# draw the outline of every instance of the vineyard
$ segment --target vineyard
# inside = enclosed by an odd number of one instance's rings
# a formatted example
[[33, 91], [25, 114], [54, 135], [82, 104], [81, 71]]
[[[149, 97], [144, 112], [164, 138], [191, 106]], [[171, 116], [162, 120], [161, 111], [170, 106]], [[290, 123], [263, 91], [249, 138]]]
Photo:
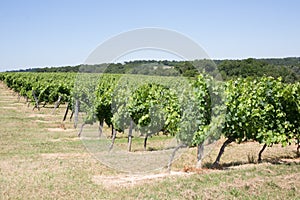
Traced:
[[81, 122], [78, 134], [80, 136], [85, 126], [91, 124], [99, 123], [99, 138], [103, 133], [104, 124], [111, 128], [111, 142], [109, 150], [113, 148], [117, 134], [126, 132], [128, 139], [127, 151], [131, 151], [132, 145], [132, 130], [137, 130], [144, 139], [144, 150], [147, 150], [147, 141], [149, 137], [155, 137], [160, 134], [176, 138], [177, 142], [174, 152], [181, 148], [197, 146], [197, 155], [198, 165], [200, 167], [204, 146], [209, 141], [216, 141], [223, 135], [226, 139], [212, 167], [218, 167], [221, 156], [226, 146], [232, 142], [241, 143], [247, 141], [255, 141], [264, 145], [258, 156], [258, 161], [262, 161], [262, 153], [267, 146], [278, 144], [285, 146], [295, 143], [299, 145], [297, 150], [299, 154], [300, 126], [300, 86], [299, 82], [292, 84], [283, 83], [280, 78], [263, 77], [258, 79], [251, 78], [231, 80], [227, 82], [215, 81], [209, 76], [200, 75], [196, 78], [167, 77], [135, 75], [92, 74], [58, 73], [0, 73], [0, 79], [20, 97], [24, 97], [30, 106], [31, 103], [34, 109], [40, 109], [47, 104], [55, 104], [54, 109], [64, 102], [68, 105], [62, 120], [66, 120], [69, 109], [74, 121], [74, 128]]

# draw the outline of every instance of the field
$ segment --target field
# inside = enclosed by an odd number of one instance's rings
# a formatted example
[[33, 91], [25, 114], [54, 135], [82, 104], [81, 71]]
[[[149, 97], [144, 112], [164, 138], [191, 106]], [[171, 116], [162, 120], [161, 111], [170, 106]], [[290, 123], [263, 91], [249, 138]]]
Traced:
[[[276, 145], [266, 150], [263, 155], [263, 160], [262, 164], [256, 164], [258, 151], [262, 147], [258, 143], [250, 142], [238, 145], [234, 143], [227, 147], [220, 163], [222, 168], [217, 170], [208, 169], [198, 170], [193, 169], [196, 159], [196, 149], [190, 149], [178, 160], [174, 163], [171, 174], [164, 173], [131, 175], [118, 172], [103, 165], [88, 153], [81, 141], [77, 136], [78, 130], [73, 129], [70, 121], [62, 125], [61, 120], [65, 109], [63, 105], [52, 114], [53, 108], [49, 105], [40, 111], [36, 109], [32, 112], [32, 107], [28, 108], [23, 98], [19, 102], [14, 93], [1, 84], [0, 89], [0, 157], [0, 199], [300, 199], [300, 161], [296, 154], [296, 146], [292, 145], [284, 148]], [[203, 165], [208, 166], [213, 162], [223, 141], [221, 140], [216, 143], [212, 152], [204, 158]]]

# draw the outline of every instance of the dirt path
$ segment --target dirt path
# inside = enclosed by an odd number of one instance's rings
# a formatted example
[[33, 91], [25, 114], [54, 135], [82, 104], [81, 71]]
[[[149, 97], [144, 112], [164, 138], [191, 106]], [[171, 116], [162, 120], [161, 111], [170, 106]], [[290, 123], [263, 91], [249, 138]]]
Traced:
[[135, 186], [139, 184], [148, 183], [152, 181], [160, 181], [167, 178], [185, 177], [193, 174], [195, 173], [177, 172], [173, 171], [169, 173], [148, 174], [125, 174], [110, 176], [102, 176], [104, 175], [94, 176], [93, 179], [92, 179], [94, 183], [101, 185], [106, 188], [108, 189], [112, 189], [118, 187], [130, 187]]

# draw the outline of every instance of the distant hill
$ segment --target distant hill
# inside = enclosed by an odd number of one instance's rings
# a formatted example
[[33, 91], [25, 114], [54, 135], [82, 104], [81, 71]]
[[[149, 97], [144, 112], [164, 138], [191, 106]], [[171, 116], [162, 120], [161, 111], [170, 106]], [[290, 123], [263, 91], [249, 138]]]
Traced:
[[193, 77], [203, 71], [207, 72], [213, 75], [221, 74], [223, 79], [226, 80], [238, 77], [259, 77], [263, 76], [282, 77], [285, 82], [294, 82], [300, 80], [300, 57], [290, 57], [288, 58], [269, 58], [257, 59], [251, 58], [240, 60], [197, 60], [189, 62], [190, 61], [174, 61], [162, 60], [158, 61], [154, 60], [143, 60], [131, 61], [123, 63], [119, 63], [88, 65], [84, 65], [56, 67], [36, 68], [32, 68], [24, 70], [18, 70], [18, 72], [75, 72], [98, 73], [130, 74], [160, 75], [161, 76], [176, 76], [181, 75], [189, 77]]
[[293, 58], [271, 59], [258, 59], [248, 58], [250, 59], [238, 60], [231, 60], [217, 61], [218, 68], [222, 75], [223, 79], [229, 79], [237, 77], [247, 77], [251, 76], [252, 77], [271, 76], [276, 78], [281, 76], [285, 82], [294, 82], [300, 80], [300, 58]]

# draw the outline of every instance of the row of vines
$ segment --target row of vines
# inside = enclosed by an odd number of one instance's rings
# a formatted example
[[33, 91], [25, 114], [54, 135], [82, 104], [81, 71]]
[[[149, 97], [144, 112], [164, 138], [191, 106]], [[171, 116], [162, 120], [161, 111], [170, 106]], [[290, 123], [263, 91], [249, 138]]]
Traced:
[[280, 144], [284, 146], [297, 143], [299, 153], [300, 127], [300, 83], [289, 84], [283, 83], [281, 79], [275, 79], [271, 77], [237, 79], [226, 82], [214, 81], [212, 77], [201, 75], [194, 79], [190, 79], [178, 77], [166, 77], [134, 75], [51, 73], [0, 73], [0, 80], [17, 93], [27, 99], [28, 103], [32, 102], [37, 109], [42, 104], [52, 104], [67, 103], [67, 110], [70, 109], [74, 115], [75, 127], [77, 126], [79, 113], [84, 113], [79, 135], [85, 125], [99, 122], [99, 135], [102, 134], [104, 123], [112, 129], [112, 140], [109, 149], [113, 148], [117, 132], [128, 132], [128, 151], [131, 151], [132, 131], [134, 127], [144, 136], [144, 148], [146, 149], [147, 139], [151, 136], [160, 132], [175, 137], [178, 141], [177, 149], [189, 146], [198, 146], [197, 161], [201, 161], [205, 142], [218, 140], [222, 134], [226, 139], [213, 166], [217, 167], [226, 146], [232, 142], [256, 141], [264, 145], [259, 154], [258, 161], [261, 161], [261, 154], [266, 147], [275, 144]]

